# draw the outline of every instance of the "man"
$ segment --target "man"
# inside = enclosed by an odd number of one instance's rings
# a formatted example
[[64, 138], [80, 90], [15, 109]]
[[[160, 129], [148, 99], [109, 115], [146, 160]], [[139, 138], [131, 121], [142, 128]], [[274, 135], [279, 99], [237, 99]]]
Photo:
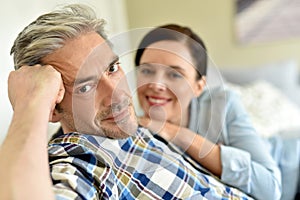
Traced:
[[[138, 126], [125, 79], [117, 55], [113, 53], [103, 31], [103, 21], [95, 18], [95, 14], [87, 7], [82, 5], [71, 5], [62, 9], [41, 16], [22, 31], [17, 38], [12, 49], [16, 70], [9, 75], [9, 97], [14, 110], [13, 118], [7, 136], [6, 140], [0, 150], [0, 199], [160, 199], [189, 199], [249, 198], [234, 188], [228, 187], [219, 182], [214, 178], [198, 171], [193, 167], [178, 154], [172, 152], [166, 144], [157, 139], [147, 130]], [[61, 123], [64, 134], [51, 140], [47, 147], [47, 125], [48, 121]]]

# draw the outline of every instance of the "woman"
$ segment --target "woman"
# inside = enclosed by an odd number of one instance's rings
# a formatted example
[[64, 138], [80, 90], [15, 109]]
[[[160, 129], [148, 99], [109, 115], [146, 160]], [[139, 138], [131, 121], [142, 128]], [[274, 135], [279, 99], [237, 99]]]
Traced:
[[219, 87], [207, 90], [206, 85], [207, 56], [205, 46], [202, 40], [188, 28], [170, 24], [151, 30], [142, 40], [137, 51], [135, 62], [137, 68], [138, 98], [145, 115], [141, 118], [140, 123], [154, 132], [157, 132], [164, 142], [168, 142], [175, 151], [179, 151], [187, 159], [192, 160], [199, 170], [204, 170], [218, 177], [225, 183], [236, 187], [257, 199], [279, 199], [281, 194], [281, 179], [280, 172], [264, 143], [253, 128], [246, 112], [236, 94], [225, 88]]

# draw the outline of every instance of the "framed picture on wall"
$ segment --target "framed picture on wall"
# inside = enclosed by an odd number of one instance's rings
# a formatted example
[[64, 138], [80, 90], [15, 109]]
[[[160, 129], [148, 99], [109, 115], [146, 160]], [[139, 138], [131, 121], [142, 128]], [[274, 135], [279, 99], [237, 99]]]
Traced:
[[267, 42], [275, 41], [292, 38], [300, 38], [300, 0], [235, 0], [234, 26], [236, 38], [240, 44], [247, 44]]

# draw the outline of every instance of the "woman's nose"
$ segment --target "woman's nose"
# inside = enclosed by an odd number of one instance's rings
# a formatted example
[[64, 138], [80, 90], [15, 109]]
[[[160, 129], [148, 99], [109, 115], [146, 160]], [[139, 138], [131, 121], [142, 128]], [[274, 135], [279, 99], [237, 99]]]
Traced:
[[167, 87], [166, 88], [166, 84], [159, 82], [153, 82], [149, 83], [149, 88], [150, 88], [156, 91], [165, 91]]

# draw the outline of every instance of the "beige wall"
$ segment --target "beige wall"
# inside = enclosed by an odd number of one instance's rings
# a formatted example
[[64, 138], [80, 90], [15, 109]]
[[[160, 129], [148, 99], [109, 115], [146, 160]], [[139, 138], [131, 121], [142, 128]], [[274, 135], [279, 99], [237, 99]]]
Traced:
[[242, 45], [237, 43], [234, 36], [233, 18], [234, 10], [234, 0], [148, 0], [126, 0], [129, 28], [137, 28], [161, 25], [165, 23], [174, 22], [192, 27], [204, 40], [208, 48], [209, 53], [214, 62], [220, 67], [237, 66], [243, 67], [248, 65], [263, 64], [270, 62], [288, 59], [296, 59], [300, 64], [300, 35], [298, 39], [292, 39], [253, 45]]

